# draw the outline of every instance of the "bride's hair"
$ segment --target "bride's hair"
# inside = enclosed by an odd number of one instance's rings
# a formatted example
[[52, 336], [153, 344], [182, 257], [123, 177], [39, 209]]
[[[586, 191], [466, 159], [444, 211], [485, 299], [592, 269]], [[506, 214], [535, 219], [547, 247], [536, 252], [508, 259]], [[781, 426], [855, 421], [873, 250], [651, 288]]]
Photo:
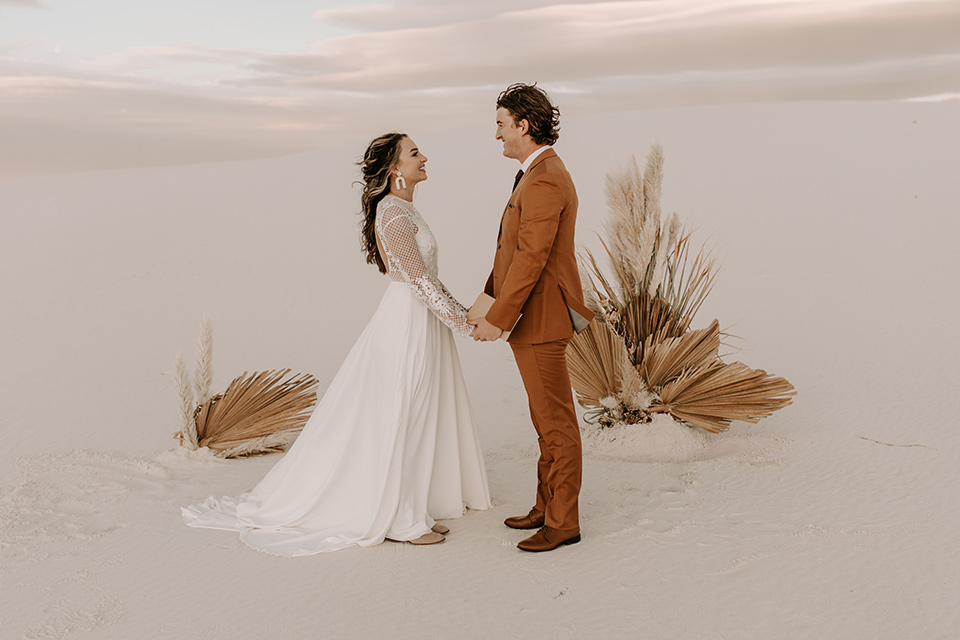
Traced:
[[407, 137], [404, 133], [394, 132], [376, 137], [368, 146], [363, 158], [358, 164], [361, 169], [363, 184], [361, 199], [362, 208], [361, 235], [362, 250], [366, 253], [367, 263], [376, 265], [381, 273], [386, 273], [387, 269], [377, 247], [375, 224], [377, 205], [389, 192], [391, 171], [397, 164], [400, 153], [400, 141]]

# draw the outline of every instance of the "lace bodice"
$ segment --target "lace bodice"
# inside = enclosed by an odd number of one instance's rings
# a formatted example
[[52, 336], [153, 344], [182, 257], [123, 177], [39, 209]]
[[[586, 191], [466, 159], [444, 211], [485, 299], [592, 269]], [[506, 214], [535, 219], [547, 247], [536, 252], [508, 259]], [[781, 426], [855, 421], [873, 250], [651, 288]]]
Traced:
[[375, 228], [385, 254], [383, 258], [389, 269], [389, 275], [392, 280], [406, 283], [433, 313], [446, 325], [464, 337], [469, 337], [474, 328], [466, 322], [467, 309], [454, 298], [439, 279], [437, 241], [413, 204], [395, 196], [388, 195], [378, 204]]

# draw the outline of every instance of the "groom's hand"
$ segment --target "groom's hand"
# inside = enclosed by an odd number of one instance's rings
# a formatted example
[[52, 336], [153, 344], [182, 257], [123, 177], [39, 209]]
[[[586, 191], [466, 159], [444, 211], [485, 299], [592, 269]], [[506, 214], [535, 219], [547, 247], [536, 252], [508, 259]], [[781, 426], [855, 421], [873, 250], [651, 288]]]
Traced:
[[472, 336], [475, 341], [495, 341], [502, 335], [503, 330], [491, 324], [484, 318], [468, 322], [475, 326]]

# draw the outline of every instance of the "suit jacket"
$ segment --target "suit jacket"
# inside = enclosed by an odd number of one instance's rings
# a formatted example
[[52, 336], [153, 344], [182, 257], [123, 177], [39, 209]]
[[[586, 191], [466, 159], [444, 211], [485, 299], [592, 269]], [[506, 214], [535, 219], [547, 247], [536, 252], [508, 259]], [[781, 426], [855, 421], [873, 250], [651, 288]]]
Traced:
[[511, 195], [503, 213], [493, 267], [484, 291], [496, 299], [485, 317], [490, 323], [505, 330], [513, 329], [508, 341], [520, 344], [536, 344], [569, 338], [576, 332], [586, 327], [594, 315], [585, 307], [576, 258], [574, 236], [578, 201], [573, 181], [562, 162], [553, 149], [548, 149], [534, 160]]

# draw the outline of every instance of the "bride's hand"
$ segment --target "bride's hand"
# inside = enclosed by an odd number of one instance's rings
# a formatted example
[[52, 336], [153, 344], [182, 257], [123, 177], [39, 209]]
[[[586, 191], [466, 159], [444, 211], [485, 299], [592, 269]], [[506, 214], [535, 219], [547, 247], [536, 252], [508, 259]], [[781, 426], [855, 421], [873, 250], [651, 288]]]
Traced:
[[475, 326], [472, 336], [475, 341], [495, 341], [501, 337], [503, 330], [491, 324], [484, 317], [478, 320], [468, 321]]

